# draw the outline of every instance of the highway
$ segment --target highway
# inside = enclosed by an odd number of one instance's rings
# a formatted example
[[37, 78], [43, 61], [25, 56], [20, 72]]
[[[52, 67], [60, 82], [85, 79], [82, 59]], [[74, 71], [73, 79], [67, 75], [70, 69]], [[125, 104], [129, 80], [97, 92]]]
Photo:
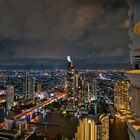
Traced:
[[66, 96], [66, 95], [65, 91], [64, 93], [58, 93], [53, 97], [50, 99], [49, 99], [38, 105], [23, 112], [20, 112], [22, 113], [15, 115], [17, 116], [15, 116], [11, 118], [18, 119], [19, 119], [23, 117], [31, 114], [36, 110], [39, 108], [43, 108], [42, 107], [47, 105], [53, 102]]

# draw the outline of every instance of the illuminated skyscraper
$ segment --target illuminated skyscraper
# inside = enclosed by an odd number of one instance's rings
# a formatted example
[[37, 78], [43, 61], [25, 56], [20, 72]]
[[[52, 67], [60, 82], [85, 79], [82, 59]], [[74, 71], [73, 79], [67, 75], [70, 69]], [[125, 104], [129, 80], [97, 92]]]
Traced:
[[87, 118], [80, 120], [79, 125], [77, 128], [77, 132], [75, 134], [75, 139], [73, 140], [109, 140], [109, 117], [105, 115], [102, 115], [98, 118], [97, 118], [94, 116], [90, 117], [92, 118]]
[[[93, 119], [89, 119], [85, 118], [86, 119], [80, 120], [79, 125], [77, 129], [77, 133], [75, 133], [75, 140], [101, 140], [101, 131], [100, 132], [97, 130], [101, 130], [101, 126], [100, 124], [99, 126], [97, 121], [96, 123]], [[99, 137], [100, 139], [98, 139]]]
[[119, 80], [115, 83], [114, 88], [114, 106], [116, 110], [120, 112], [123, 111], [129, 110], [129, 100], [128, 89], [129, 85], [128, 81], [124, 79], [125, 80]]
[[71, 106], [75, 106], [75, 99], [76, 101], [75, 96], [75, 70], [73, 66], [73, 62], [71, 60], [70, 56], [67, 56], [67, 96], [69, 103]]
[[78, 97], [78, 104], [79, 106], [84, 104], [84, 82], [83, 78], [79, 76], [78, 81], [78, 89], [76, 93]]
[[87, 85], [87, 98], [89, 103], [91, 100], [91, 95], [90, 86], [88, 82]]
[[131, 85], [129, 89], [130, 101], [130, 105], [131, 111], [127, 112], [126, 119], [127, 117], [126, 121], [128, 128], [128, 132], [130, 140], [140, 140], [140, 71], [139, 67], [140, 61], [140, 1], [138, 0], [129, 1], [129, 9], [128, 14], [130, 18], [131, 22], [129, 31], [128, 32], [130, 37], [130, 41], [129, 46], [131, 50], [130, 53], [131, 63], [136, 66], [135, 67], [136, 70], [128, 71], [126, 74], [129, 79], [131, 83]]

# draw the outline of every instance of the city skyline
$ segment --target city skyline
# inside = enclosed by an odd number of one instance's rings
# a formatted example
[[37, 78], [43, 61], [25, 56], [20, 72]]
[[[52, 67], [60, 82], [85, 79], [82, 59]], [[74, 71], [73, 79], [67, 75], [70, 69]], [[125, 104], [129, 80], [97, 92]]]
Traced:
[[41, 67], [50, 68], [65, 68], [64, 62], [68, 54], [74, 59], [76, 65], [78, 64], [77, 68], [102, 69], [111, 69], [119, 67], [122, 68], [130, 68], [129, 51], [128, 43], [129, 39], [127, 31], [129, 24], [128, 15], [127, 13], [128, 9], [128, 5], [126, 1], [118, 0], [114, 0], [110, 1], [106, 0], [93, 1], [89, 0], [70, 0], [66, 1], [62, 0], [61, 1], [51, 0], [46, 1], [42, 0], [38, 1], [28, 0], [29, 1], [9, 0], [5, 1], [1, 0], [0, 3], [1, 7], [0, 12], [1, 17], [0, 21], [0, 63], [1, 67], [6, 66], [13, 67], [17, 66], [27, 68]]
[[140, 0], [22, 0], [0, 0], [0, 139], [3, 140], [92, 140], [140, 140], [140, 55]]

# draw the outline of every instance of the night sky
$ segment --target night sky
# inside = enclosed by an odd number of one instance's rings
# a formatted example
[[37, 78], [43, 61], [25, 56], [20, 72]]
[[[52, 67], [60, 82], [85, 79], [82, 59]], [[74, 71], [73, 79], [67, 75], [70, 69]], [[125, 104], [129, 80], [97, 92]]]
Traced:
[[124, 67], [128, 66], [130, 62], [129, 55], [128, 39], [128, 34], [127, 30], [129, 25], [128, 14], [127, 16], [128, 6], [125, 1], [121, 0], [0, 0], [0, 65], [15, 65], [26, 66], [37, 65], [38, 67], [43, 65], [49, 68], [62, 68], [65, 66], [66, 56], [70, 55], [73, 59], [78, 68], [109, 68]]

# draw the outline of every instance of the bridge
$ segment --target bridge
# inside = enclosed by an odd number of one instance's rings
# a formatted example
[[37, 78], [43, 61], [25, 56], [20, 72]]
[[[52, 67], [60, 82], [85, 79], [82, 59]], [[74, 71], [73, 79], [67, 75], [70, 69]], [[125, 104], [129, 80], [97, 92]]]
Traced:
[[28, 122], [28, 124], [43, 125], [47, 125], [54, 126], [60, 126], [62, 124], [60, 123], [50, 123], [46, 122], [40, 123], [42, 122], [38, 123], [40, 122]]
[[67, 95], [66, 94], [65, 91], [64, 93], [58, 93], [53, 97], [52, 98], [45, 101], [38, 105], [23, 112], [20, 112], [22, 113], [15, 115], [17, 116], [15, 116], [11, 118], [18, 119], [19, 119], [25, 116], [31, 115], [38, 109], [50, 104], [55, 101], [63, 98]]

